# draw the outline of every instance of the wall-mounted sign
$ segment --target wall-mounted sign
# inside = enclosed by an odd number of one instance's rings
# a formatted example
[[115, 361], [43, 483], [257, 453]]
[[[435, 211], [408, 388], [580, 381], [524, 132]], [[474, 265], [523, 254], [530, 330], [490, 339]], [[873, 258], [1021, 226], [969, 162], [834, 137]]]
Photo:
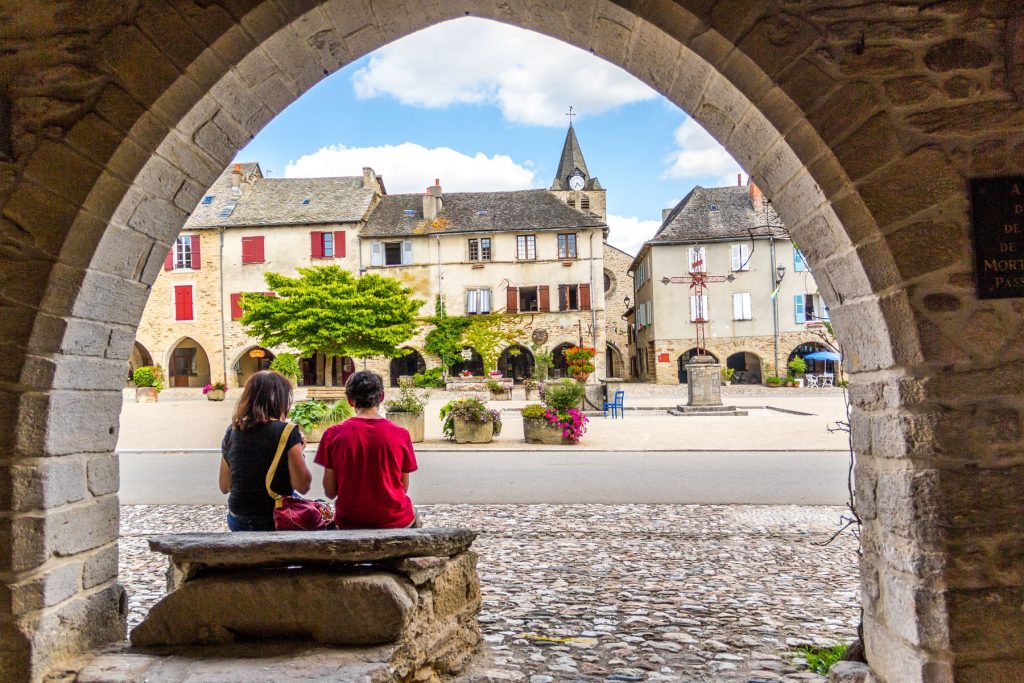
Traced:
[[266, 357], [266, 350], [258, 348], [253, 348], [248, 354], [250, 358], [258, 359]]
[[660, 353], [658, 356], [658, 362], [660, 362], [665, 363], [670, 362], [670, 357], [669, 353]]
[[984, 299], [1024, 297], [1024, 176], [971, 179], [972, 225], [973, 229], [978, 297]]
[[548, 335], [545, 329], [535, 329], [532, 334], [532, 339], [534, 343], [539, 344], [544, 344], [548, 339]]

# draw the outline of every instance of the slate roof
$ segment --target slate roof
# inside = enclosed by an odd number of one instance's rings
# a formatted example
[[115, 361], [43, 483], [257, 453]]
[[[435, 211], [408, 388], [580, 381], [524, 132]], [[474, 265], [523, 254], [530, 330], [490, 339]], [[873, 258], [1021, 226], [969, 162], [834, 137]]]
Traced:
[[231, 167], [225, 170], [206, 194], [214, 197], [211, 204], [203, 204], [202, 200], [186, 223], [184, 228], [260, 226], [356, 222], [364, 219], [374, 197], [374, 190], [363, 187], [363, 176], [320, 178], [264, 178], [261, 173], [251, 177], [246, 170], [258, 169], [258, 164], [242, 164], [243, 173], [253, 181], [240, 195], [232, 191]]
[[665, 219], [652, 239], [643, 245], [634, 260], [631, 270], [635, 268], [651, 246], [661, 243], [694, 243], [741, 238], [773, 236], [788, 239], [788, 233], [781, 219], [771, 205], [767, 205], [767, 222], [764, 209], [755, 211], [748, 186], [734, 186], [711, 188], [696, 186], [676, 205]]
[[362, 236], [402, 236], [467, 232], [605, 228], [606, 224], [596, 215], [579, 211], [568, 206], [546, 190], [523, 190], [523, 191], [446, 193], [442, 195], [442, 209], [437, 219], [428, 222], [423, 220], [423, 194], [400, 194], [384, 196], [371, 214], [362, 232]]
[[567, 179], [577, 168], [583, 173], [586, 180], [585, 189], [592, 190], [602, 189], [596, 177], [592, 178], [587, 168], [580, 145], [571, 123], [567, 132], [555, 177], [551, 186], [550, 190], [569, 190]]

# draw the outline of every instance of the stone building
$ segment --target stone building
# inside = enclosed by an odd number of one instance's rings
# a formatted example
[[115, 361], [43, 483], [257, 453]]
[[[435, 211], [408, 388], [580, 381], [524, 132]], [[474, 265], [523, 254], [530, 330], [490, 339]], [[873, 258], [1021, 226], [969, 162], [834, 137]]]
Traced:
[[[580, 343], [605, 349], [605, 301], [602, 290], [605, 223], [595, 215], [576, 210], [547, 190], [445, 193], [437, 182], [422, 194], [385, 195], [370, 217], [361, 236], [361, 262], [367, 271], [398, 278], [425, 302], [420, 314], [431, 316], [439, 297], [450, 315], [471, 315], [503, 311], [523, 315], [527, 335], [518, 344], [519, 356], [504, 353], [498, 367], [508, 376], [519, 380], [533, 373], [532, 345], [554, 352], [556, 375], [566, 371], [560, 350]], [[409, 345], [415, 352], [385, 365], [370, 361], [370, 365], [396, 382], [399, 374], [409, 374], [426, 361], [420, 356], [425, 328]], [[467, 364], [478, 374], [483, 370], [472, 357]], [[603, 376], [603, 360], [597, 359], [597, 375]]]
[[[361, 176], [301, 179], [265, 178], [256, 162], [228, 167], [202, 197], [179, 234], [152, 289], [136, 335], [134, 364], [147, 360], [164, 366], [169, 387], [201, 387], [210, 382], [224, 381], [230, 386], [241, 386], [254, 371], [267, 368], [277, 349], [263, 349], [239, 325], [241, 293], [265, 291], [264, 272], [296, 275], [297, 268], [329, 264], [338, 265], [356, 274], [359, 269], [359, 232], [385, 190], [382, 180], [368, 167]], [[319, 354], [302, 360], [305, 385], [325, 383], [325, 358]], [[341, 380], [355, 368], [351, 358], [334, 359], [334, 378]]]
[[[1024, 8], [1013, 2], [731, 2], [594, 0], [585, 11], [562, 0], [511, 2], [473, 2], [472, 14], [544, 33], [591, 52], [637, 76], [708, 130], [762, 186], [803, 252], [828, 303], [850, 380], [852, 443], [856, 453], [855, 506], [862, 522], [859, 558], [867, 671], [857, 679], [888, 683], [1017, 682], [1024, 667], [1024, 512], [1020, 493], [1024, 359], [1020, 298], [980, 298], [973, 241], [971, 181], [994, 176], [1024, 176]], [[466, 14], [461, 3], [237, 1], [153, 0], [147, 3], [56, 3], [6, 2], [0, 41], [0, 345], [5, 350], [0, 391], [0, 599], [0, 680], [22, 683], [59, 675], [81, 653], [124, 640], [125, 597], [118, 581], [118, 424], [126, 366], [149, 293], [189, 213], [235, 155], [267, 122], [330, 73], [405, 35]], [[586, 577], [572, 577], [573, 590], [587, 590]]]
[[627, 299], [633, 296], [632, 277], [629, 273], [629, 268], [633, 260], [633, 256], [605, 242], [604, 249], [604, 261], [603, 286], [605, 303], [605, 325], [607, 342], [604, 351], [607, 376], [627, 380], [633, 377], [629, 360], [629, 324], [625, 316], [628, 308]]
[[[735, 371], [734, 381], [759, 384], [767, 375], [785, 375], [788, 360], [828, 347], [832, 340], [825, 326], [830, 314], [801, 251], [792, 242], [780, 218], [753, 181], [743, 185], [715, 188], [694, 187], [674, 208], [665, 211], [664, 221], [653, 238], [644, 244], [630, 266], [635, 289], [636, 341], [632, 359], [641, 380], [667, 384], [686, 382], [686, 364], [696, 352], [697, 319], [705, 320], [705, 350], [719, 362]], [[700, 296], [686, 284], [664, 283], [663, 279], [699, 271], [729, 279], [711, 283]]]

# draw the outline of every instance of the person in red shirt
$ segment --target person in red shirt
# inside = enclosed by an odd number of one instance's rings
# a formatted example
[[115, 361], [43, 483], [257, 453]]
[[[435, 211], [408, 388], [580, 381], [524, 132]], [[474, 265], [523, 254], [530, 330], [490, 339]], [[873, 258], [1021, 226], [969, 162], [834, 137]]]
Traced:
[[404, 528], [420, 526], [418, 517], [408, 494], [409, 474], [418, 468], [411, 439], [407, 430], [385, 419], [378, 410], [384, 396], [383, 382], [379, 374], [367, 371], [359, 371], [350, 376], [346, 384], [347, 401], [357, 410], [355, 416], [326, 430], [320, 442], [315, 458], [315, 463], [324, 467], [323, 488], [330, 499], [337, 498], [335, 522], [339, 529]]

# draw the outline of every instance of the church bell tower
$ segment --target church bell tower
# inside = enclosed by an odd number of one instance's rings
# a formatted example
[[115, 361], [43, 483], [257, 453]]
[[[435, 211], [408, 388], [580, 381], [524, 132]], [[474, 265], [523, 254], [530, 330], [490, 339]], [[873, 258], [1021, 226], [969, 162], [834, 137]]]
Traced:
[[603, 220], [607, 220], [605, 191], [596, 177], [590, 175], [572, 122], [573, 112], [570, 106], [570, 121], [558, 166], [550, 191], [563, 202], [580, 211], [592, 213]]

